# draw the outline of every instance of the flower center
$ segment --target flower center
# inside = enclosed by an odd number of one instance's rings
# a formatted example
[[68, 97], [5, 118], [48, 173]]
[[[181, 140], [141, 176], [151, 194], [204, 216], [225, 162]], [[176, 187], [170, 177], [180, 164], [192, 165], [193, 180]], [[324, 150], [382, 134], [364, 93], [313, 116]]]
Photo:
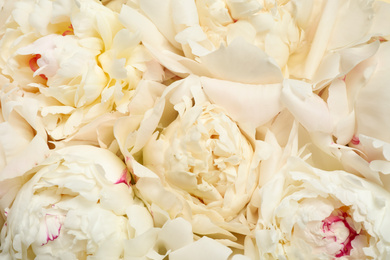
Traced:
[[[40, 68], [37, 62], [41, 57], [41, 55], [39, 54], [35, 54], [29, 61], [29, 65], [32, 71], [34, 72]], [[43, 74], [39, 74], [39, 76], [46, 80], [49, 79]]]
[[68, 27], [69, 30], [65, 30], [62, 34], [62, 36], [70, 35], [74, 35], [74, 30], [72, 24], [69, 26]]
[[352, 248], [352, 242], [358, 234], [351, 226], [346, 219], [349, 218], [348, 214], [344, 212], [338, 212], [337, 215], [332, 214], [321, 222], [323, 222], [322, 230], [324, 234], [323, 239], [331, 240], [340, 243], [342, 246], [341, 250], [334, 256], [338, 258], [344, 256], [349, 255]]

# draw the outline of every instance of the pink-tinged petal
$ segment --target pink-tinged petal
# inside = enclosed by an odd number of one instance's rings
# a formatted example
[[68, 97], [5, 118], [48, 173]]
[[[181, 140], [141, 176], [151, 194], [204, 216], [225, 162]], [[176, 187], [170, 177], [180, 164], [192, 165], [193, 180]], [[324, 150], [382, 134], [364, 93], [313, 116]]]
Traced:
[[43, 241], [42, 246], [45, 245], [51, 241], [53, 241], [59, 237], [62, 226], [61, 216], [46, 214], [44, 218], [43, 223], [41, 223], [41, 228], [40, 232], [42, 235], [42, 231], [46, 237], [44, 243]]
[[[323, 220], [323, 227], [324, 239], [330, 239], [341, 244], [342, 246], [341, 250], [334, 256], [339, 257], [346, 256], [350, 255], [352, 248], [352, 241], [359, 235], [350, 225], [347, 220], [348, 214], [344, 212], [336, 212], [339, 214], [335, 215], [333, 214]], [[341, 238], [335, 229], [341, 227], [347, 230], [348, 234], [346, 238]], [[334, 223], [341, 222], [342, 224], [337, 227]]]
[[354, 135], [352, 139], [351, 138], [351, 143], [354, 145], [359, 145], [360, 143], [359, 137]]
[[127, 169], [124, 169], [121, 176], [118, 180], [118, 181], [115, 182], [115, 184], [123, 183], [127, 185], [128, 186], [130, 186], [129, 174]]

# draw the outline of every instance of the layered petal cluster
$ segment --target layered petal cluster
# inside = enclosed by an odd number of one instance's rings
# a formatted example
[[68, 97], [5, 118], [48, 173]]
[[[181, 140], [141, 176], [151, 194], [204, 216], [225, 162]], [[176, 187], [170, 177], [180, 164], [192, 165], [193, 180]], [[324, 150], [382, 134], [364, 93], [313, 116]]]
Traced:
[[381, 1], [293, 1], [223, 0], [188, 0], [184, 1], [172, 0], [168, 1], [138, 0], [141, 13], [145, 14], [176, 49], [169, 54], [163, 52], [168, 49], [147, 40], [148, 47], [159, 60], [170, 69], [180, 73], [193, 73], [246, 83], [274, 83], [280, 81], [282, 76], [307, 80], [321, 86], [335, 77], [348, 73], [348, 66], [356, 57], [351, 58], [347, 53], [360, 50], [361, 44], [390, 35], [390, 30], [384, 25], [389, 22], [387, 14], [389, 10], [388, 4]]
[[[247, 234], [249, 230], [245, 218], [245, 208], [259, 182], [260, 161], [268, 159], [273, 148], [270, 143], [256, 139], [253, 124], [259, 123], [264, 124], [279, 112], [277, 108], [264, 113], [261, 122], [259, 115], [254, 115], [251, 123], [245, 125], [248, 107], [242, 107], [242, 111], [235, 111], [234, 116], [242, 125], [229, 117], [222, 101], [221, 105], [211, 104], [201, 87], [209, 88], [212, 83], [230, 88], [231, 93], [224, 93], [227, 99], [232, 98], [243, 89], [259, 98], [271, 88], [280, 93], [280, 86], [261, 86], [237, 85], [227, 82], [214, 82], [210, 79], [192, 76], [168, 86], [155, 106], [146, 112], [137, 130], [128, 132], [125, 128], [133, 116], [118, 122], [115, 128], [115, 133], [125, 155], [127, 163], [135, 177], [137, 189], [144, 200], [150, 205], [157, 223], [164, 223], [167, 219], [183, 217], [192, 223], [193, 232], [200, 235], [208, 235], [214, 238], [226, 239], [227, 245], [238, 239], [231, 233]], [[253, 104], [260, 109], [265, 108], [264, 104]], [[238, 244], [231, 244], [239, 248], [243, 248]], [[271, 89], [268, 93], [275, 93]], [[211, 91], [210, 96], [215, 96]]]
[[248, 252], [257, 259], [387, 259], [389, 255], [389, 249], [390, 238], [387, 231], [390, 225], [389, 214], [390, 193], [382, 187], [349, 173], [342, 171], [324, 171], [311, 166], [300, 159], [291, 158], [285, 168], [271, 181], [264, 185], [262, 190], [256, 194], [259, 208], [259, 220], [253, 234], [253, 243], [248, 241]]
[[14, 201], [5, 211], [6, 221], [1, 233], [1, 239], [0, 256], [5, 259], [86, 259], [93, 256], [97, 259], [119, 259], [124, 253], [124, 240], [137, 236], [153, 226], [150, 214], [128, 186], [128, 171], [124, 163], [112, 153], [107, 150], [90, 146], [72, 146], [55, 151], [37, 167], [25, 174], [27, 181], [23, 183]]
[[390, 259], [390, 88], [390, 0], [14, 0], [0, 0], [0, 259], [17, 259], [201, 260], [314, 259]]
[[[1, 74], [10, 80], [22, 91], [25, 97], [36, 99], [40, 102], [33, 108], [42, 119], [42, 124], [52, 140], [60, 140], [74, 136], [80, 128], [100, 117], [105, 117], [105, 122], [118, 116], [109, 112], [128, 113], [127, 105], [134, 93], [134, 90], [146, 71], [152, 58], [140, 43], [140, 37], [139, 33], [123, 25], [118, 18], [118, 14], [103, 5], [98, 1], [91, 0], [73, 1], [75, 0], [57, 1], [40, 0], [32, 1], [12, 1], [12, 7], [2, 10], [2, 15], [9, 14], [8, 20], [2, 25], [0, 44], [0, 68]], [[157, 77], [161, 76], [162, 71], [156, 63], [150, 73], [148, 77]]]

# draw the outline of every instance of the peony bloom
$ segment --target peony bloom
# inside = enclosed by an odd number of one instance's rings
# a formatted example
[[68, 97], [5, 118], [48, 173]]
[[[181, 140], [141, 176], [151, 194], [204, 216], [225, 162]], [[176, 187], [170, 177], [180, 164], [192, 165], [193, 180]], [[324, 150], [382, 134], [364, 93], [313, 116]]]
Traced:
[[[49, 149], [47, 144], [45, 131], [37, 123], [35, 111], [31, 109], [31, 105], [36, 104], [36, 100], [20, 97], [15, 90], [7, 94], [2, 95], [0, 113], [0, 201], [0, 205], [9, 206], [19, 189], [21, 185], [14, 179], [19, 177], [45, 159]], [[4, 208], [0, 208], [0, 224], [3, 225], [2, 218], [5, 215]], [[6, 102], [10, 99], [14, 99], [22, 102]], [[3, 84], [3, 89], [7, 86]]]
[[[313, 142], [319, 149], [323, 150], [322, 156], [333, 157], [332, 167], [326, 169], [343, 169], [383, 186], [388, 190], [390, 189], [389, 175], [390, 171], [389, 164], [390, 157], [388, 154], [390, 141], [388, 131], [390, 124], [390, 118], [387, 112], [388, 108], [389, 91], [387, 83], [390, 79], [387, 72], [390, 68], [389, 60], [390, 56], [390, 43], [385, 41], [381, 42], [377, 41], [363, 47], [366, 51], [366, 59], [354, 66], [344, 77], [335, 79], [317, 94], [311, 91], [312, 87], [308, 84], [300, 81], [286, 80], [282, 92], [282, 101], [304, 127], [307, 142]], [[330, 166], [329, 160], [325, 163]]]
[[390, 158], [389, 153], [390, 139], [388, 134], [390, 127], [390, 118], [387, 112], [389, 109], [389, 89], [388, 82], [390, 78], [387, 72], [390, 68], [389, 57], [390, 59], [390, 43], [385, 41], [381, 43], [377, 52], [370, 58], [362, 62], [354, 68], [351, 72], [347, 74], [344, 80], [335, 80], [329, 88], [329, 96], [327, 100], [332, 113], [336, 115], [336, 110], [339, 110], [339, 115], [335, 117], [336, 126], [334, 135], [338, 137], [337, 143], [343, 145], [347, 145], [353, 149], [342, 148], [342, 152], [339, 156], [348, 169], [384, 186], [389, 190], [390, 188], [390, 180], [388, 175], [390, 172], [389, 164]]
[[[0, 126], [0, 179], [3, 179], [17, 176], [22, 174], [36, 164], [40, 160], [44, 158], [44, 155], [48, 149], [46, 142], [46, 135], [43, 128], [39, 124], [34, 110], [31, 110], [31, 106], [33, 106], [37, 103], [35, 99], [23, 98], [19, 95], [22, 93], [15, 91], [11, 91], [6, 94], [1, 91]], [[29, 159], [23, 160], [23, 164], [20, 163], [23, 157], [23, 153]], [[3, 84], [3, 89], [7, 89], [7, 84]], [[8, 102], [11, 100], [15, 100], [18, 102]]]
[[346, 53], [357, 51], [373, 39], [381, 39], [390, 35], [390, 29], [384, 25], [389, 23], [388, 13], [390, 9], [390, 5], [382, 1], [363, 0], [359, 1], [316, 1], [310, 0], [304, 1], [214, 0], [172, 0], [168, 1], [146, 0], [139, 0], [139, 11], [147, 16], [175, 49], [172, 51], [145, 38], [143, 40], [146, 45], [166, 68], [179, 73], [190, 73], [245, 83], [255, 84], [279, 82], [284, 78], [304, 79], [321, 87], [335, 77], [342, 76], [350, 70], [349, 64], [362, 57], [352, 57]]
[[[12, 204], [7, 208], [2, 208], [5, 212], [6, 222], [2, 228], [1, 235], [0, 258], [7, 259], [85, 259], [92, 257], [96, 259], [118, 259], [124, 255], [124, 241], [139, 235], [154, 226], [149, 212], [134, 195], [133, 191], [129, 186], [129, 176], [125, 164], [117, 157], [107, 150], [86, 145], [84, 146], [72, 146], [56, 150], [43, 162], [38, 166], [24, 175], [25, 180]], [[2, 187], [5, 191], [8, 187]]]
[[198, 205], [211, 209], [228, 221], [238, 214], [249, 200], [258, 174], [256, 169], [257, 163], [252, 161], [254, 150], [251, 144], [239, 129], [235, 122], [228, 117], [220, 107], [206, 103], [193, 107], [190, 103], [179, 112], [180, 116], [161, 132], [156, 132], [148, 142], [143, 149], [143, 165], [157, 174], [166, 186], [180, 191], [187, 201], [193, 201], [195, 209]]
[[[122, 24], [118, 18], [118, 14], [94, 0], [88, 0], [76, 1], [72, 0], [58, 1], [36, 0], [32, 1], [21, 0], [13, 2], [12, 7], [1, 11], [6, 12], [12, 10], [7, 21], [0, 30], [0, 73], [10, 79], [22, 91], [24, 96], [38, 100], [39, 104], [35, 107], [44, 127], [52, 140], [72, 139], [80, 129], [89, 124], [93, 125], [96, 120], [109, 121], [128, 112], [127, 106], [139, 81], [144, 77], [144, 72], [148, 71], [147, 78], [159, 79], [163, 72], [159, 65], [153, 62], [151, 57], [146, 50], [140, 43], [140, 34]], [[90, 134], [96, 135], [96, 127], [89, 127]]]
[[[259, 182], [260, 168], [260, 161], [266, 160], [273, 151], [273, 140], [266, 141], [256, 140], [254, 128], [267, 123], [280, 112], [280, 107], [276, 105], [267, 110], [267, 101], [263, 103], [257, 101], [269, 98], [279, 100], [281, 85], [248, 85], [193, 76], [189, 77], [171, 84], [155, 102], [153, 107], [143, 113], [141, 119], [136, 114], [119, 120], [115, 126], [115, 134], [129, 168], [135, 177], [136, 187], [140, 195], [150, 206], [155, 223], [163, 224], [169, 219], [182, 217], [191, 222], [193, 233], [200, 235], [220, 239], [223, 244], [243, 249], [241, 244], [235, 242], [240, 235], [248, 234], [249, 230], [245, 215], [245, 208]], [[228, 106], [239, 107], [238, 95], [242, 92], [252, 96], [253, 100], [249, 98], [247, 104], [230, 115]], [[218, 92], [226, 98], [216, 99], [220, 105], [211, 103], [206, 93], [215, 98], [217, 92], [212, 91], [213, 86], [218, 89], [225, 87], [226, 92]], [[251, 108], [259, 113], [246, 114]], [[131, 129], [127, 126], [132, 123], [138, 123]], [[271, 139], [272, 132], [266, 135]], [[150, 96], [143, 95], [149, 101]], [[202, 86], [206, 89], [211, 91], [203, 91]]]
[[311, 166], [299, 159], [292, 157], [284, 169], [269, 182], [264, 185], [254, 197], [253, 201], [258, 207], [258, 219], [256, 228], [253, 233], [253, 244], [248, 236], [246, 243], [247, 254], [258, 259], [385, 259], [389, 258], [390, 240], [388, 231], [390, 227], [390, 213], [389, 209], [390, 193], [378, 185], [344, 171], [324, 171]]

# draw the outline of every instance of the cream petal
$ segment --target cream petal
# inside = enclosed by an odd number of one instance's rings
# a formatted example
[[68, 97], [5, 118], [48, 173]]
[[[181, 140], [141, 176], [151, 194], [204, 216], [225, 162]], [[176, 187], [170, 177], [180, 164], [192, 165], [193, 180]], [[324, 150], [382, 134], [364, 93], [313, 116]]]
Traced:
[[229, 248], [224, 246], [216, 241], [207, 237], [203, 237], [195, 242], [182, 248], [175, 251], [170, 254], [170, 259], [174, 260], [185, 259], [192, 260], [211, 259], [220, 260], [227, 259], [232, 252]]
[[324, 8], [319, 22], [315, 32], [315, 35], [311, 44], [310, 49], [304, 67], [305, 69], [304, 78], [311, 79], [318, 67], [322, 59], [327, 47], [327, 44], [331, 36], [331, 33], [337, 17], [337, 12], [334, 11], [338, 9], [339, 1], [337, 0], [333, 0], [327, 1]]
[[[192, 42], [199, 42], [205, 40], [206, 40], [206, 36], [200, 26], [192, 26], [183, 30], [176, 35], [175, 38], [176, 41], [182, 44], [188, 44]], [[199, 55], [198, 53], [194, 52], [192, 54]]]
[[366, 35], [369, 29], [371, 24], [371, 20], [374, 15], [373, 11], [368, 4], [368, 1], [341, 1], [337, 10], [337, 16], [338, 18], [331, 35], [328, 45], [328, 49], [336, 49], [347, 46], [358, 41]]
[[124, 259], [127, 260], [142, 260], [146, 258], [145, 256], [154, 245], [157, 239], [159, 231], [158, 229], [149, 229], [148, 231], [139, 236], [129, 240], [124, 241], [124, 249], [125, 247], [124, 254]]
[[132, 206], [128, 207], [126, 212], [129, 219], [129, 222], [131, 226], [135, 229], [135, 236], [139, 236], [144, 233], [148, 231], [149, 229], [153, 228], [153, 221], [152, 217], [147, 209], [143, 206], [135, 205], [130, 205]]
[[235, 39], [239, 37], [241, 37], [247, 41], [248, 42], [253, 42], [255, 41], [256, 33], [257, 33], [254, 27], [250, 23], [246, 21], [241, 20], [227, 26], [227, 43], [230, 44]]
[[227, 5], [228, 5], [231, 12], [232, 17], [235, 19], [243, 19], [249, 17], [254, 14], [261, 10], [263, 6], [261, 4], [259, 1], [251, 0], [227, 0]]
[[121, 177], [124, 171], [128, 171], [124, 166], [123, 162], [117, 156], [111, 152], [107, 150], [91, 146], [83, 145], [79, 145], [77, 146], [71, 146], [65, 147], [57, 151], [57, 153], [65, 155], [67, 154], [71, 154], [75, 156], [88, 156], [88, 158], [91, 158], [93, 163], [101, 166], [105, 173], [105, 178], [106, 178], [113, 183], [116, 183]]
[[302, 125], [310, 132], [321, 132], [330, 133], [332, 130], [332, 125], [331, 116], [327, 106], [325, 102], [317, 95], [313, 93], [311, 85], [302, 81], [292, 80], [285, 80], [283, 86], [281, 97], [282, 102]]
[[199, 21], [198, 12], [195, 2], [191, 0], [172, 0], [171, 4], [172, 12], [172, 19], [174, 23], [176, 28], [175, 29], [180, 31], [179, 27], [186, 26], [191, 26], [198, 25]]
[[389, 105], [390, 91], [388, 91], [388, 83], [389, 77], [387, 72], [390, 67], [390, 62], [388, 62], [390, 58], [390, 42], [385, 43], [382, 43], [376, 55], [376, 66], [370, 77], [368, 77], [368, 81], [365, 87], [361, 88], [355, 102], [355, 108], [357, 124], [357, 133], [362, 134], [376, 138], [386, 142], [390, 142], [390, 138], [387, 131], [390, 129], [390, 118], [386, 111], [390, 110]]
[[[20, 150], [17, 155], [7, 162], [6, 166], [1, 170], [0, 181], [7, 179], [15, 178], [21, 176], [26, 172], [35, 166], [45, 158], [48, 153], [49, 149], [45, 140], [39, 136], [35, 136], [28, 145], [23, 148], [23, 150]], [[19, 163], [22, 161], [24, 163]]]
[[182, 218], [177, 218], [167, 222], [162, 228], [158, 236], [158, 240], [162, 242], [167, 249], [174, 251], [191, 244], [193, 242], [193, 238], [192, 227], [190, 223]]
[[[127, 215], [131, 220], [130, 215], [133, 214], [132, 216], [138, 216], [133, 212], [137, 210], [133, 208], [137, 205], [133, 205], [133, 198], [130, 196], [129, 187], [120, 183], [112, 186], [103, 187], [100, 193], [100, 203], [102, 207], [108, 210], [112, 210], [116, 215], [123, 215], [127, 214]], [[146, 222], [146, 218], [150, 218], [150, 214], [148, 212], [148, 216], [143, 215], [139, 214], [141, 220]], [[139, 206], [137, 207], [144, 209], [144, 208]], [[140, 208], [138, 211], [142, 211]]]
[[141, 34], [141, 39], [144, 43], [153, 44], [154, 47], [168, 50], [174, 52], [178, 52], [161, 33], [153, 22], [129, 6], [123, 5], [118, 17], [119, 21], [127, 28], [131, 31], [137, 32]]
[[33, 28], [35, 28], [41, 35], [45, 35], [48, 33], [47, 28], [51, 21], [51, 16], [52, 2], [47, 0], [42, 0], [35, 4], [34, 9], [34, 10], [29, 16], [29, 22]]
[[315, 85], [314, 89], [319, 89], [328, 84], [330, 80], [332, 80], [337, 77], [341, 77], [349, 72], [356, 66], [361, 62], [371, 57], [376, 53], [380, 45], [377, 41], [370, 44], [363, 45], [350, 48], [342, 49], [338, 51], [330, 53], [324, 56], [313, 79]]
[[345, 145], [351, 140], [355, 130], [355, 122], [354, 113], [349, 110], [351, 106], [348, 102], [347, 92], [345, 82], [341, 80], [334, 80], [328, 89], [328, 97], [327, 101], [330, 114], [331, 114], [335, 130], [333, 134], [338, 138], [336, 143]]
[[175, 41], [176, 29], [174, 25], [173, 20], [171, 20], [171, 15], [166, 14], [172, 14], [172, 8], [175, 8], [172, 5], [172, 1], [145, 0], [141, 0], [140, 3], [140, 8], [148, 17], [154, 24], [158, 29], [168, 40], [171, 44], [177, 48], [180, 48], [180, 44]]
[[170, 51], [165, 50], [161, 50], [153, 44], [148, 43], [144, 42], [145, 47], [149, 50], [156, 59], [165, 67], [174, 72], [180, 76], [184, 78], [190, 74], [192, 74], [211, 77], [213, 75], [208, 69], [208, 68], [197, 62], [193, 60], [174, 53]]
[[165, 189], [164, 188], [161, 183], [159, 179], [143, 177], [137, 181], [136, 186], [140, 191], [145, 191], [141, 193], [143, 197], [147, 202], [152, 202], [158, 205], [162, 209], [168, 212], [171, 217], [175, 217], [182, 213], [183, 209], [182, 203], [180, 201], [173, 193]]
[[205, 67], [212, 73], [214, 77], [227, 80], [250, 84], [270, 84], [282, 82], [283, 76], [278, 66], [275, 61], [261, 50], [253, 45], [248, 43], [241, 38], [237, 38], [226, 47], [222, 46], [217, 50], [205, 56], [200, 57], [200, 60]]
[[232, 118], [234, 120], [244, 125], [249, 123], [250, 127], [256, 128], [268, 122], [281, 111], [282, 107], [280, 100], [281, 91], [282, 87], [281, 84], [255, 85], [251, 85], [216, 79], [201, 77], [201, 83], [206, 94], [212, 102], [224, 108]]
[[389, 19], [390, 19], [388, 15], [390, 8], [389, 2], [385, 3], [385, 1], [383, 0], [381, 1], [375, 1], [373, 4], [374, 14], [372, 18], [373, 19], [372, 24], [370, 29], [370, 33], [373, 35], [386, 36], [390, 35], [390, 29], [386, 26], [384, 25], [390, 22]]

